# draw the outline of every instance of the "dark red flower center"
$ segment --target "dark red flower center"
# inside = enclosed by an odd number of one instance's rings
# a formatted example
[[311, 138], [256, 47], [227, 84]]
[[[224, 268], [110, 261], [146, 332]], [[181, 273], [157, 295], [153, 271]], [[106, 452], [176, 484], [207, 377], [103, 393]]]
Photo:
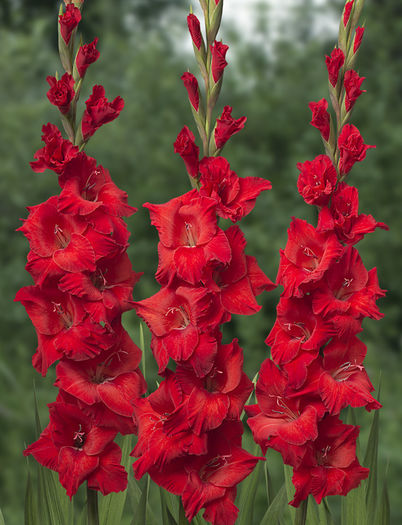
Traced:
[[199, 473], [200, 479], [206, 483], [210, 477], [218, 470], [224, 466], [228, 463], [230, 458], [231, 458], [231, 454], [227, 455], [219, 455], [213, 458], [206, 463], [201, 469]]
[[56, 312], [62, 321], [66, 328], [70, 328], [73, 324], [72, 319], [68, 312], [66, 312], [61, 304], [62, 303], [57, 303], [52, 301], [53, 307], [53, 311]]
[[192, 224], [185, 222], [185, 231], [187, 239], [187, 246], [191, 247], [195, 247], [197, 243], [194, 235]]
[[310, 333], [307, 328], [303, 322], [287, 322], [282, 324], [285, 328], [287, 334], [294, 339], [307, 341], [310, 337]]
[[281, 396], [276, 396], [270, 395], [270, 397], [276, 397], [276, 403], [279, 409], [272, 409], [272, 412], [277, 414], [280, 416], [284, 416], [289, 420], [293, 420], [297, 419], [300, 415], [300, 414], [297, 410], [293, 410], [288, 406], [290, 405], [286, 404]]
[[317, 464], [323, 466], [328, 464], [328, 455], [332, 447], [328, 445], [324, 447], [321, 450], [317, 451], [316, 456]]
[[86, 435], [82, 428], [81, 424], [80, 423], [78, 430], [74, 432], [73, 437], [74, 447], [80, 449], [84, 446], [86, 439]]
[[54, 230], [54, 234], [56, 238], [56, 241], [59, 247], [59, 248], [63, 249], [67, 247], [69, 243], [70, 240], [66, 233], [63, 230], [58, 224], [55, 224]]
[[345, 362], [338, 368], [334, 371], [332, 372], [332, 376], [337, 382], [341, 382], [346, 381], [357, 371], [361, 371], [365, 368], [361, 365], [353, 364], [350, 362]]
[[177, 306], [170, 306], [165, 314], [165, 316], [169, 325], [169, 330], [178, 329], [185, 329], [190, 323], [190, 319], [188, 314], [183, 305]]

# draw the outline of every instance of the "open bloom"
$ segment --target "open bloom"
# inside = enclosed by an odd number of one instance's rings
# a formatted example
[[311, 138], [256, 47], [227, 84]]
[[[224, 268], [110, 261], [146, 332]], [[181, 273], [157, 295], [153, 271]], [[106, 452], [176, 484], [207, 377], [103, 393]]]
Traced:
[[50, 417], [50, 422], [37, 441], [32, 444], [24, 451], [24, 455], [33, 455], [37, 461], [48, 468], [58, 472], [60, 481], [70, 498], [75, 494], [78, 488], [83, 482], [87, 481], [89, 488], [101, 491], [104, 495], [125, 490], [127, 483], [127, 475], [124, 469], [120, 464], [121, 456], [121, 451], [117, 444], [112, 442], [116, 434], [115, 430], [95, 425], [77, 406], [59, 401], [49, 405]]

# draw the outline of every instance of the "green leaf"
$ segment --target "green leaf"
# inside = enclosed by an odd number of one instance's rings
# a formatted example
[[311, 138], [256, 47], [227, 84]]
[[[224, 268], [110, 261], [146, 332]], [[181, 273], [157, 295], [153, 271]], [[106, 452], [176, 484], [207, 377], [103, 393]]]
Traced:
[[259, 525], [277, 525], [279, 524], [283, 514], [283, 512], [287, 504], [287, 494], [285, 482], [272, 501], [261, 521]]
[[334, 525], [334, 523], [330, 509], [326, 498], [323, 498], [322, 502], [318, 505], [317, 504], [318, 511], [319, 523], [323, 525]]
[[[99, 511], [100, 525], [114, 525], [120, 523], [122, 517], [127, 495], [127, 490], [124, 491], [110, 494], [101, 498], [100, 499]], [[125, 467], [126, 471], [130, 468], [131, 462], [130, 453], [133, 447], [132, 436], [128, 435], [123, 437], [122, 454], [122, 465]]]
[[[259, 460], [254, 470], [241, 484], [241, 491], [238, 506], [240, 510], [237, 525], [250, 525], [253, 521], [253, 516], [255, 499], [261, 471], [261, 463]], [[257, 453], [258, 449], [254, 452]]]
[[[26, 487], [24, 509], [25, 521], [25, 525], [40, 525], [40, 521], [38, 513], [36, 495], [37, 497], [37, 491], [34, 491], [29, 467], [28, 463], [28, 471]], [[2, 522], [0, 518], [0, 525], [4, 525], [4, 518]]]
[[[287, 498], [288, 501], [292, 500], [294, 496], [295, 490], [294, 486], [292, 482], [292, 467], [288, 466], [289, 465], [284, 465], [285, 484], [286, 488]], [[294, 507], [290, 505], [287, 506], [288, 510], [289, 514], [290, 514], [291, 522], [294, 523], [295, 519], [296, 511]]]
[[[67, 496], [64, 489], [60, 483], [56, 473], [38, 464], [38, 499], [37, 503], [41, 518], [41, 525], [47, 524], [52, 525], [56, 523], [59, 525], [69, 525], [73, 523], [73, 505]], [[35, 385], [33, 388], [34, 394], [35, 416], [37, 433], [39, 437], [41, 429]]]
[[142, 491], [141, 496], [139, 501], [136, 515], [132, 521], [132, 525], [147, 525], [147, 509], [149, 493], [150, 482], [150, 478], [147, 473], [145, 485]]
[[264, 472], [266, 488], [267, 502], [268, 507], [270, 505], [273, 498], [273, 489], [272, 480], [269, 472], [268, 465], [268, 461], [266, 461], [264, 465]]
[[365, 525], [367, 522], [366, 497], [366, 492], [364, 483], [361, 483], [359, 487], [349, 492], [347, 496], [342, 497], [342, 503], [341, 507], [342, 517], [341, 525]]
[[186, 517], [185, 518], [185, 513], [184, 508], [181, 502], [180, 501], [179, 510], [179, 519], [178, 524], [181, 525], [189, 525], [189, 523]]
[[[364, 483], [367, 487], [366, 495], [367, 513], [368, 516], [375, 516], [377, 505], [378, 464], [378, 453], [379, 431], [379, 410], [375, 410], [368, 440], [363, 464], [370, 469], [369, 479]], [[378, 401], [380, 398], [380, 386], [378, 392]]]
[[5, 523], [3, 515], [1, 509], [0, 510], [0, 525], [5, 525]]
[[162, 519], [163, 525], [177, 525], [177, 523], [168, 507], [167, 496], [167, 492], [161, 487], [159, 487], [160, 497], [161, 501], [161, 505]]
[[390, 525], [390, 505], [386, 477], [383, 482], [383, 489], [381, 495], [379, 504], [377, 510], [376, 525]]

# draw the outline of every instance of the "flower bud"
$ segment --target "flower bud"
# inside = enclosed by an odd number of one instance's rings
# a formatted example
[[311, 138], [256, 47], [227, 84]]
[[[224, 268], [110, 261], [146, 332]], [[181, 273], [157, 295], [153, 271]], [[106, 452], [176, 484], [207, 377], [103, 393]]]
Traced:
[[312, 112], [312, 119], [310, 124], [318, 129], [326, 142], [328, 142], [330, 134], [330, 116], [327, 110], [328, 108], [328, 101], [324, 98], [317, 102], [310, 102], [309, 107]]
[[86, 109], [83, 116], [81, 128], [84, 141], [87, 141], [95, 132], [98, 128], [107, 123], [112, 121], [117, 118], [124, 107], [124, 101], [121, 97], [117, 97], [110, 103], [105, 96], [105, 91], [103, 86], [99, 85], [95, 85], [91, 95], [85, 103], [86, 105]]
[[183, 81], [184, 85], [187, 90], [189, 99], [191, 104], [197, 113], [199, 109], [199, 89], [198, 82], [195, 76], [189, 72], [185, 72], [181, 77], [182, 82]]
[[230, 46], [225, 45], [221, 42], [215, 41], [213, 45], [210, 46], [211, 51], [212, 55], [212, 64], [211, 66], [213, 79], [216, 84], [221, 78], [223, 74], [224, 68], [228, 65], [225, 59], [226, 54]]
[[56, 105], [62, 114], [67, 114], [69, 111], [71, 103], [75, 95], [74, 86], [74, 80], [72, 75], [66, 72], [59, 81], [55, 77], [49, 76], [47, 77], [47, 81], [51, 87], [47, 93], [47, 96], [52, 105]]
[[330, 56], [326, 56], [325, 62], [328, 70], [329, 80], [332, 86], [335, 87], [337, 83], [338, 79], [339, 72], [344, 63], [345, 59], [344, 54], [341, 49], [335, 48], [332, 52]]
[[354, 2], [354, 0], [349, 0], [345, 5], [343, 17], [343, 22], [345, 29], [347, 25], [348, 24], [353, 6]]
[[89, 44], [85, 44], [80, 47], [78, 51], [75, 63], [78, 73], [80, 78], [84, 77], [88, 66], [98, 60], [100, 54], [96, 47], [99, 38], [95, 38], [94, 41]]
[[188, 15], [187, 20], [188, 27], [194, 46], [199, 50], [200, 50], [202, 43], [202, 36], [200, 27], [200, 23], [198, 19], [195, 15], [191, 13], [191, 14]]
[[344, 85], [346, 94], [345, 99], [345, 106], [347, 113], [351, 110], [354, 104], [357, 99], [365, 90], [360, 89], [362, 83], [365, 79], [365, 77], [361, 77], [353, 70], [349, 70], [345, 72], [344, 81]]
[[68, 4], [64, 13], [65, 14], [60, 15], [59, 18], [60, 29], [61, 35], [66, 45], [68, 45], [73, 31], [79, 23], [81, 19], [81, 14], [80, 9], [76, 7], [72, 4]]
[[244, 116], [238, 119], [233, 119], [232, 114], [232, 107], [228, 106], [225, 106], [221, 116], [217, 121], [216, 128], [215, 127], [214, 137], [217, 150], [222, 149], [225, 144], [231, 137], [233, 135], [237, 133], [242, 129], [243, 129], [247, 118]]
[[354, 39], [353, 44], [353, 53], [355, 54], [358, 50], [360, 47], [364, 33], [365, 29], [364, 27], [357, 27], [356, 30]]
[[357, 127], [350, 124], [346, 124], [341, 131], [338, 141], [338, 146], [340, 153], [340, 166], [339, 166], [341, 175], [347, 174], [351, 169], [355, 163], [365, 159], [367, 150], [376, 146], [371, 145], [366, 145]]
[[199, 171], [199, 149], [195, 142], [195, 138], [193, 134], [186, 125], [180, 132], [174, 144], [174, 152], [179, 154], [185, 164], [187, 170], [190, 176], [194, 178], [198, 177]]

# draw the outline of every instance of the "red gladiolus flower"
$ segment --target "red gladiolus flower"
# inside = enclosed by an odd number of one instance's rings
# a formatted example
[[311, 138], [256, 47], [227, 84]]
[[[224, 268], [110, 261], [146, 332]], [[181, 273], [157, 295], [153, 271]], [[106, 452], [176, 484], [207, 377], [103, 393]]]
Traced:
[[312, 119], [310, 124], [318, 129], [325, 141], [329, 141], [330, 131], [330, 116], [327, 110], [328, 108], [328, 101], [324, 98], [317, 102], [310, 102], [309, 107], [312, 112]]
[[217, 428], [222, 425], [224, 420], [239, 420], [244, 405], [253, 389], [252, 383], [242, 370], [243, 362], [243, 352], [236, 339], [229, 344], [219, 346], [213, 368], [202, 378], [198, 378], [194, 372], [187, 367], [181, 366], [176, 367], [176, 376], [177, 382], [187, 399], [176, 411], [176, 417], [166, 424], [173, 432], [183, 429], [190, 428], [196, 435], [200, 436], [204, 433]]
[[71, 103], [75, 95], [74, 86], [75, 82], [73, 76], [68, 73], [65, 73], [60, 80], [56, 80], [56, 78], [51, 76], [47, 76], [47, 81], [51, 87], [47, 93], [47, 96], [52, 105], [56, 105], [62, 114], [67, 114], [69, 111]]
[[32, 270], [32, 274], [36, 283], [41, 285], [48, 276], [59, 276], [66, 272], [95, 271], [96, 254], [93, 247], [84, 234], [88, 225], [80, 216], [73, 217], [57, 212], [58, 197], [54, 196], [44, 203], [29, 209], [30, 213], [28, 218], [18, 230], [23, 232], [30, 242], [31, 252], [28, 257], [29, 264], [28, 269]]
[[224, 45], [222, 42], [216, 41], [210, 47], [212, 55], [211, 69], [214, 82], [217, 83], [221, 78], [223, 74], [224, 68], [228, 65], [225, 59], [226, 54], [230, 46]]
[[339, 72], [344, 63], [345, 59], [343, 51], [341, 49], [335, 48], [332, 52], [330, 56], [326, 56], [326, 61], [325, 59], [326, 65], [328, 70], [329, 80], [332, 86], [335, 87], [337, 83], [338, 79]]
[[336, 170], [328, 156], [324, 155], [320, 155], [312, 161], [307, 161], [297, 164], [300, 173], [297, 185], [299, 193], [304, 199], [307, 204], [319, 206], [325, 206], [328, 202], [337, 184], [337, 175]]
[[367, 150], [371, 148], [375, 148], [376, 146], [364, 144], [363, 139], [357, 127], [347, 123], [342, 129], [338, 139], [338, 145], [340, 153], [340, 163], [339, 167], [341, 175], [349, 172], [355, 163], [355, 162], [359, 162], [365, 159]]
[[[146, 385], [142, 374], [138, 368], [141, 358], [141, 350], [135, 345], [122, 327], [116, 327], [117, 331], [115, 336], [117, 341], [116, 346], [93, 359], [79, 362], [64, 359], [56, 367], [57, 379], [55, 385], [83, 403], [91, 407], [97, 404], [101, 404], [107, 409], [102, 411], [104, 416], [110, 411], [117, 415], [130, 420], [133, 414], [133, 401], [143, 395], [146, 390]], [[124, 433], [124, 429], [117, 427], [117, 431]], [[135, 431], [135, 427], [132, 425], [131, 432]], [[105, 417], [103, 424], [107, 426]]]
[[356, 329], [357, 324], [364, 316], [379, 320], [383, 317], [376, 304], [377, 299], [385, 295], [385, 291], [380, 289], [378, 283], [377, 272], [375, 268], [368, 272], [364, 266], [357, 250], [349, 245], [344, 255], [339, 261], [334, 261], [321, 286], [313, 294], [313, 310], [316, 315], [322, 315], [338, 329], [340, 334]]
[[208, 453], [204, 455], [179, 458], [166, 464], [163, 469], [151, 468], [148, 473], [156, 483], [172, 493], [181, 495], [187, 519], [191, 521], [201, 508], [205, 507], [204, 517], [214, 525], [219, 525], [223, 522], [227, 525], [234, 525], [239, 510], [233, 504], [236, 494], [236, 486], [251, 473], [259, 459], [265, 459], [253, 456], [241, 448], [241, 442], [242, 426], [240, 422], [226, 422], [218, 429], [208, 433]]
[[171, 371], [157, 389], [145, 399], [136, 399], [134, 403], [135, 419], [138, 425], [138, 442], [131, 455], [138, 458], [133, 465], [135, 479], [140, 479], [149, 469], [159, 469], [163, 471], [167, 463], [182, 456], [207, 454], [207, 438], [206, 434], [198, 436], [194, 433], [190, 426], [176, 427], [177, 413], [186, 398], [177, 382], [175, 375]]
[[345, 99], [345, 103], [346, 111], [350, 111], [358, 97], [365, 91], [360, 89], [362, 83], [365, 79], [365, 77], [361, 77], [353, 70], [347, 70], [344, 76], [344, 84], [346, 95]]
[[83, 78], [85, 75], [86, 71], [91, 64], [97, 61], [100, 55], [100, 54], [96, 47], [99, 38], [95, 38], [93, 42], [80, 46], [77, 55], [75, 63], [80, 77]]
[[245, 116], [240, 118], [236, 120], [231, 116], [232, 111], [232, 107], [228, 106], [225, 106], [223, 111], [221, 117], [217, 119], [217, 124], [214, 132], [214, 136], [216, 147], [218, 150], [222, 149], [224, 145], [233, 135], [237, 133], [244, 128], [244, 125], [247, 119]]
[[335, 415], [339, 414], [341, 410], [349, 405], [353, 407], [364, 407], [368, 410], [377, 409], [381, 408], [381, 404], [373, 398], [370, 394], [374, 389], [366, 372], [363, 366], [363, 361], [366, 355], [367, 348], [357, 337], [353, 336], [346, 340], [334, 339], [325, 347], [322, 367], [318, 375], [318, 387], [321, 398], [326, 408], [330, 414]]
[[354, 1], [355, 0], [351, 0], [347, 2], [345, 6], [344, 11], [343, 21], [344, 27], [346, 27], [349, 21], [351, 12], [353, 7]]
[[[269, 442], [270, 438], [278, 436], [284, 442], [291, 445], [300, 446], [311, 440], [315, 440], [318, 435], [317, 424], [323, 415], [325, 410], [322, 403], [311, 396], [298, 396], [292, 397], [288, 387], [286, 374], [278, 369], [270, 359], [266, 359], [261, 367], [256, 388], [256, 394], [259, 408], [261, 412], [248, 419], [248, 424], [252, 430], [254, 439], [261, 447], [264, 454], [270, 445]], [[250, 413], [255, 412], [253, 405]]]
[[353, 52], [356, 53], [360, 47], [364, 33], [365, 29], [364, 27], [357, 27], [356, 29], [354, 41], [353, 46]]
[[311, 493], [318, 504], [321, 502], [322, 498], [331, 495], [345, 495], [352, 489], [358, 486], [362, 480], [368, 477], [369, 469], [361, 467], [356, 457], [356, 441], [359, 431], [359, 427], [343, 424], [337, 417], [327, 416], [318, 424], [318, 438], [309, 445], [309, 449], [303, 459], [302, 463], [294, 472], [292, 480], [296, 488], [295, 498], [289, 503], [296, 507]]
[[99, 262], [95, 271], [91, 272], [67, 273], [61, 277], [58, 284], [58, 288], [62, 291], [83, 299], [84, 308], [94, 322], [110, 324], [116, 317], [133, 308], [132, 301], [132, 293], [133, 287], [139, 279], [142, 274], [135, 273], [132, 269], [130, 260], [125, 252], [111, 260], [104, 260]]
[[198, 82], [195, 76], [188, 72], [185, 72], [181, 77], [185, 87], [187, 90], [189, 99], [191, 104], [198, 113], [199, 107], [199, 91]]
[[195, 15], [191, 13], [191, 14], [188, 15], [187, 20], [188, 27], [193, 43], [198, 50], [200, 50], [202, 42], [202, 38], [200, 26], [200, 23], [198, 19]]
[[94, 225], [98, 231], [110, 234], [113, 230], [114, 218], [125, 216], [132, 216], [137, 210], [127, 204], [127, 193], [119, 189], [113, 182], [108, 171], [101, 166], [96, 166], [96, 160], [82, 152], [69, 162], [59, 178], [59, 183], [62, 189], [58, 202], [58, 210], [65, 214], [70, 214], [86, 216]]
[[233, 222], [237, 222], [253, 210], [257, 198], [261, 192], [272, 188], [271, 183], [267, 180], [256, 177], [249, 177], [241, 178], [237, 176], [235, 172], [230, 169], [230, 165], [226, 159], [218, 156], [219, 157], [204, 157], [201, 162], [199, 168], [201, 185], [200, 194], [213, 198], [217, 201], [217, 214], [221, 217], [229, 219]]
[[55, 125], [49, 123], [42, 127], [42, 140], [46, 145], [34, 154], [35, 161], [29, 163], [33, 171], [37, 173], [50, 169], [59, 175], [63, 171], [65, 164], [77, 155], [79, 150], [78, 147], [73, 145], [70, 141], [63, 139], [63, 138], [59, 130]]
[[61, 35], [66, 45], [68, 45], [73, 31], [77, 26], [81, 20], [81, 13], [80, 9], [76, 7], [72, 4], [67, 4], [64, 14], [60, 15], [59, 18], [60, 29]]
[[110, 349], [114, 342], [114, 335], [106, 327], [92, 322], [84, 310], [82, 302], [54, 288], [49, 286], [41, 290], [36, 286], [28, 286], [20, 289], [17, 293], [15, 299], [23, 304], [36, 330], [38, 339], [38, 347], [33, 359], [33, 365], [44, 376], [48, 367], [63, 356], [78, 361], [95, 357], [103, 350]]
[[183, 160], [185, 164], [187, 170], [190, 175], [195, 178], [198, 177], [199, 159], [199, 149], [195, 142], [195, 138], [193, 134], [186, 125], [180, 132], [174, 144], [174, 152], [179, 154]]
[[137, 314], [146, 322], [152, 333], [153, 337], [151, 345], [158, 365], [160, 373], [164, 371], [170, 357], [178, 362], [187, 361], [196, 353], [205, 356], [204, 361], [210, 361], [216, 353], [216, 339], [207, 335], [220, 321], [221, 312], [213, 298], [212, 294], [202, 287], [194, 288], [181, 286], [174, 290], [167, 288], [163, 288], [152, 297], [134, 303]]
[[105, 124], [112, 121], [117, 118], [124, 107], [124, 101], [120, 96], [116, 97], [111, 103], [105, 96], [105, 90], [103, 86], [95, 85], [91, 95], [85, 103], [86, 107], [81, 124], [84, 141], [88, 140], [96, 131], [100, 127]]
[[120, 464], [121, 458], [121, 451], [117, 444], [112, 442], [117, 432], [112, 429], [95, 425], [77, 406], [61, 402], [56, 402], [49, 405], [50, 415], [50, 422], [37, 441], [30, 445], [24, 452], [24, 456], [33, 455], [37, 461], [48, 468], [58, 472], [60, 481], [70, 498], [76, 493], [78, 488], [83, 482], [87, 481], [89, 487], [95, 490], [100, 490], [104, 495], [125, 490], [127, 483], [127, 475], [124, 469]]
[[272, 357], [276, 364], [282, 365], [295, 359], [301, 350], [306, 351], [310, 351], [312, 355], [316, 356], [320, 347], [334, 335], [334, 331], [331, 325], [313, 312], [311, 296], [306, 296], [302, 298], [293, 298], [287, 299], [282, 297], [277, 307], [277, 319], [271, 331], [265, 341], [271, 348]]
[[336, 191], [333, 195], [330, 208], [323, 208], [320, 213], [319, 217], [318, 226], [318, 231], [327, 231], [334, 230], [342, 243], [353, 245], [362, 240], [365, 235], [372, 232], [378, 227], [387, 230], [389, 229], [385, 223], [377, 222], [372, 216], [358, 213], [358, 189], [345, 183], [340, 183]]
[[217, 225], [215, 200], [207, 197], [199, 196], [195, 189], [182, 196], [171, 200], [164, 204], [158, 205], [147, 203], [143, 205], [150, 210], [151, 222], [157, 229], [160, 237], [159, 252], [160, 258], [157, 275], [157, 279], [164, 283], [172, 279], [175, 275], [191, 284], [199, 283], [206, 265], [212, 261], [220, 262], [226, 264], [231, 260], [231, 250], [224, 233]]
[[339, 242], [335, 234], [330, 232], [324, 234], [320, 233], [311, 225], [304, 220], [293, 218], [290, 226], [288, 230], [288, 241], [284, 251], [280, 251], [281, 259], [277, 279], [277, 284], [281, 284], [285, 287], [284, 296], [287, 297], [293, 296], [300, 297], [304, 295], [305, 291], [311, 290], [314, 286], [323, 276], [328, 269], [331, 263], [336, 260], [342, 255], [344, 248]]
[[269, 291], [275, 288], [274, 283], [268, 279], [259, 267], [255, 259], [245, 254], [246, 240], [240, 228], [236, 226], [232, 226], [224, 232], [229, 243], [232, 255], [231, 261], [228, 265], [210, 268], [211, 272], [205, 280], [205, 286], [214, 292], [219, 294], [222, 307], [229, 313], [244, 315], [250, 315], [259, 311], [261, 307], [256, 301], [255, 297], [265, 290]]

